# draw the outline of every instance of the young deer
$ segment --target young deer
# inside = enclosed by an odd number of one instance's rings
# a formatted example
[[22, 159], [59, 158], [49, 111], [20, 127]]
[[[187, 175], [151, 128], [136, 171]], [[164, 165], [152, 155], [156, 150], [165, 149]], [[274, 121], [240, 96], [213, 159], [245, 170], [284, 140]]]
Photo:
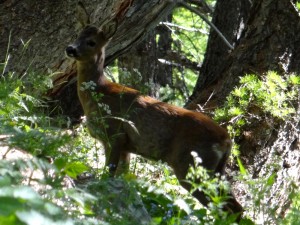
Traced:
[[[79, 5], [81, 23], [84, 27], [77, 40], [66, 48], [66, 54], [70, 57], [75, 59], [77, 64], [78, 87], [78, 95], [87, 119], [87, 124], [90, 134], [103, 142], [105, 148], [106, 164], [113, 174], [122, 167], [127, 170], [129, 161], [129, 153], [134, 153], [150, 159], [166, 162], [174, 171], [182, 186], [190, 191], [191, 185], [185, 181], [189, 167], [195, 165], [191, 152], [196, 152], [202, 160], [202, 166], [212, 174], [223, 173], [224, 168], [231, 149], [231, 141], [226, 131], [209, 118], [201, 113], [188, 110], [171, 105], [143, 95], [138, 91], [110, 81], [104, 76], [103, 65], [105, 56], [104, 51], [106, 46], [116, 30], [117, 25], [115, 21], [110, 21], [99, 29], [97, 27], [88, 25], [88, 16], [83, 6]], [[242, 208], [232, 195], [223, 208], [232, 213], [242, 213]], [[207, 205], [209, 200], [202, 191], [196, 190], [193, 194], [202, 204]]]

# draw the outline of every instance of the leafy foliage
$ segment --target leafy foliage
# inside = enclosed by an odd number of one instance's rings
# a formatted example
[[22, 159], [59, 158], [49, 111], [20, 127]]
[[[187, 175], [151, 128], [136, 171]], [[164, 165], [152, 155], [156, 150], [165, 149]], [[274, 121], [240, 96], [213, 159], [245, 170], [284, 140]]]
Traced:
[[234, 89], [231, 94], [227, 97], [227, 101], [225, 107], [215, 110], [215, 119], [218, 121], [222, 121], [229, 120], [229, 125], [228, 127], [231, 132], [232, 136], [239, 136], [243, 127], [250, 121], [250, 118], [262, 119], [264, 117], [269, 115], [275, 118], [283, 120], [287, 119], [295, 113], [294, 103], [297, 99], [298, 91], [298, 87], [300, 83], [300, 79], [298, 76], [292, 75], [285, 78], [279, 75], [275, 72], [268, 72], [261, 81], [256, 75], [246, 75], [240, 79], [240, 86]]
[[[49, 117], [46, 105], [41, 98], [41, 94], [45, 89], [43, 84], [37, 89], [38, 85], [32, 82], [39, 82], [48, 86], [48, 77], [44, 76], [45, 81], [41, 80], [41, 76], [27, 71], [26, 76], [19, 77], [9, 72], [0, 77], [0, 111], [1, 133], [5, 134], [0, 140], [1, 145], [0, 150], [2, 159], [9, 159], [0, 161], [0, 224], [132, 224], [132, 221], [140, 222], [142, 217], [146, 224], [198, 224], [200, 219], [206, 217], [207, 210], [203, 210], [185, 191], [180, 190], [178, 182], [167, 166], [150, 163], [145, 165], [145, 160], [138, 158], [132, 164], [132, 170], [141, 175], [137, 180], [134, 174], [127, 174], [124, 178], [112, 179], [108, 177], [103, 166], [104, 159], [101, 147], [87, 134], [83, 123], [74, 131], [66, 131], [56, 126], [58, 123]], [[80, 178], [85, 174], [96, 174], [87, 176], [89, 181], [82, 184]], [[10, 159], [10, 154], [17, 154], [17, 159]], [[98, 106], [105, 110], [110, 110], [105, 106]], [[87, 88], [92, 88], [92, 84], [86, 84]], [[160, 179], [154, 179], [157, 175]], [[150, 184], [148, 180], [154, 180]], [[102, 96], [93, 96], [97, 98]], [[73, 179], [76, 183], [75, 187]]]
[[[255, 75], [247, 75], [241, 78], [239, 86], [236, 87], [227, 98], [227, 102], [223, 108], [220, 108], [215, 111], [215, 120], [227, 122], [229, 131], [236, 142], [244, 135], [245, 130], [249, 130], [249, 127], [256, 122], [261, 124], [267, 120], [272, 121], [270, 124], [280, 121], [285, 121], [292, 120], [297, 116], [295, 106], [298, 100], [299, 93], [300, 77], [293, 74], [287, 75], [284, 77], [279, 75], [275, 72], [269, 71], [262, 79]], [[254, 218], [264, 224], [297, 224], [299, 220], [295, 217], [299, 212], [298, 198], [294, 196], [299, 196], [299, 188], [295, 187], [295, 182], [287, 176], [285, 178], [285, 189], [286, 193], [290, 193], [289, 200], [293, 205], [290, 210], [287, 217], [283, 219], [277, 214], [278, 206], [270, 203], [270, 198], [274, 197], [274, 187], [277, 176], [277, 171], [283, 166], [276, 162], [276, 154], [271, 158], [274, 158], [269, 166], [271, 171], [266, 177], [253, 178], [243, 165], [239, 157], [239, 146], [235, 142], [233, 150], [234, 155], [237, 160], [241, 175], [240, 179], [246, 185], [252, 200], [248, 203], [248, 207]]]
[[296, 1], [296, 6], [299, 11], [300, 9], [300, 2], [298, 1]]

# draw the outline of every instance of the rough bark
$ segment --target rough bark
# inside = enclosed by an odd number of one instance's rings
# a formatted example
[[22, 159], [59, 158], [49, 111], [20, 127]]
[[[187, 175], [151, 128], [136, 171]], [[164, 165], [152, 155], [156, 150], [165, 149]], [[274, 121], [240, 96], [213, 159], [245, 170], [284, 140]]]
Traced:
[[[237, 41], [234, 51], [226, 53], [227, 49], [220, 41], [212, 40], [209, 41], [205, 61], [200, 73], [200, 76], [188, 107], [193, 108], [197, 104], [204, 104], [212, 93], [214, 95], [210, 100], [208, 106], [214, 106], [222, 104], [228, 94], [239, 81], [239, 77], [249, 73], [255, 73], [262, 75], [269, 70], [273, 70], [283, 74], [284, 73], [298, 72], [300, 59], [299, 50], [299, 17], [297, 12], [291, 1], [285, 0], [279, 1], [265, 0], [263, 1], [254, 1], [250, 11], [249, 18], [244, 25], [241, 22], [247, 18], [247, 12], [241, 21], [239, 18], [233, 25], [239, 25], [234, 29], [231, 28], [231, 34], [234, 34], [240, 29], [242, 29], [242, 35]], [[228, 39], [233, 41], [238, 36], [232, 35], [229, 39], [225, 31], [224, 33]], [[216, 34], [210, 33], [210, 39], [213, 39]], [[217, 10], [214, 20], [217, 24]], [[212, 44], [218, 45], [219, 42], [220, 46], [213, 47]], [[218, 1], [218, 5], [224, 1]]]
[[[157, 28], [157, 33], [159, 37], [157, 45], [158, 45], [156, 50], [157, 60], [162, 59], [168, 61], [167, 56], [168, 58], [168, 55], [171, 50], [172, 40], [171, 33], [170, 29], [165, 26], [166, 25], [162, 25], [158, 27]], [[172, 78], [172, 66], [167, 63], [163, 63], [161, 62], [158, 64], [158, 68], [157, 77], [154, 83], [158, 83], [159, 85], [164, 86], [168, 85], [172, 86], [173, 83]], [[168, 22], [172, 22], [172, 15], [169, 15], [167, 19], [164, 21]]]
[[[227, 65], [227, 59], [231, 52], [229, 48], [215, 31], [214, 29], [211, 29], [208, 41], [204, 60], [200, 70], [199, 77], [195, 86], [193, 93], [190, 97], [186, 107], [192, 109], [197, 108], [197, 104], [203, 105], [210, 96], [212, 92], [209, 88], [211, 84], [222, 78], [222, 72], [224, 65]], [[248, 0], [236, 0], [222, 1], [218, 0], [216, 4], [212, 22], [222, 33], [233, 46], [237, 45], [249, 15], [250, 3]]]
[[[289, 73], [300, 74], [300, 23], [299, 13], [294, 6], [291, 0], [254, 0], [249, 13], [245, 12], [243, 22], [236, 17], [237, 24], [229, 29], [218, 26], [232, 43], [236, 39], [234, 51], [229, 52], [225, 45], [218, 40], [213, 31], [211, 32], [204, 64], [201, 70], [200, 77], [188, 107], [195, 108], [197, 103], [208, 108], [212, 108], [222, 105], [229, 93], [238, 83], [240, 77], [248, 73], [254, 73], [262, 77], [270, 70], [274, 71], [283, 76]], [[253, 118], [244, 129], [242, 134], [236, 141], [240, 146], [242, 160], [253, 177], [269, 177], [272, 173], [276, 174], [274, 183], [266, 199], [265, 207], [276, 210], [278, 218], [284, 216], [291, 204], [288, 194], [291, 190], [291, 183], [298, 185], [299, 179], [300, 142], [299, 138], [299, 100], [294, 102], [297, 112], [288, 122], [265, 117], [263, 121]], [[218, 7], [225, 10], [223, 1], [218, 1], [213, 22], [221, 24], [223, 19], [240, 13], [232, 14], [226, 11], [218, 11]], [[247, 197], [250, 197], [246, 187], [241, 187], [239, 198], [247, 207]], [[240, 29], [240, 38], [234, 33]], [[267, 218], [273, 223], [277, 218]], [[235, 3], [240, 5], [242, 0]], [[208, 101], [208, 96], [212, 96]]]
[[[81, 108], [77, 97], [74, 79], [76, 75], [75, 66], [65, 57], [64, 52], [65, 47], [74, 40], [78, 32], [76, 28], [77, 21], [75, 17], [77, 1], [72, 0], [62, 1], [48, 1], [44, 0], [40, 1], [31, 0], [17, 1], [5, 0], [0, 3], [0, 46], [1, 52], [0, 59], [3, 63], [5, 59], [5, 54], [10, 38], [9, 51], [11, 57], [7, 65], [7, 71], [15, 71], [23, 73], [28, 70], [43, 73], [54, 71], [59, 71], [55, 78], [54, 87], [49, 96], [53, 97], [55, 102], [53, 107], [58, 108], [60, 112], [72, 118], [77, 118], [83, 113], [79, 112]], [[147, 33], [155, 27], [162, 18], [169, 14], [172, 9], [176, 4], [176, 1], [144, 0], [108, 0], [98, 1], [94, 0], [90, 1], [83, 1], [95, 24], [100, 26], [104, 22], [115, 17], [118, 21], [118, 29], [113, 39], [107, 48], [106, 55], [106, 64], [107, 64], [141, 41]], [[26, 51], [22, 51], [25, 45], [29, 40], [29, 44]]]
[[155, 39], [156, 35], [156, 31], [151, 31], [146, 39], [141, 43], [135, 47], [131, 49], [128, 53], [118, 58], [118, 66], [120, 73], [119, 79], [121, 83], [134, 88], [148, 95], [157, 97], [156, 93], [158, 92], [159, 87], [158, 83], [153, 83], [157, 78], [158, 67], [158, 63], [156, 53], [157, 44]]
[[[160, 59], [166, 59], [167, 55], [171, 50], [171, 45], [172, 41], [171, 36], [171, 32], [165, 25], [160, 25], [150, 32], [145, 40], [136, 46], [131, 49], [130, 51], [118, 58], [118, 65], [119, 69], [124, 70], [127, 76], [123, 76], [124, 71], [120, 73], [120, 82], [135, 88], [151, 96], [158, 98], [159, 96], [159, 90], [160, 86], [172, 85], [172, 66], [168, 64], [160, 62]], [[169, 15], [166, 21], [171, 21], [171, 15]]]
[[[67, 0], [69, 1], [36, 1], [32, 0], [16, 1], [7, 0], [0, 3], [0, 36], [1, 34], [0, 44], [1, 52], [5, 53], [8, 45], [9, 35], [11, 35], [10, 52], [13, 58], [10, 62], [10, 70], [15, 70], [19, 71], [26, 70], [31, 63], [33, 66], [32, 69], [36, 69], [42, 72], [46, 71], [48, 68], [64, 70], [70, 62], [65, 60], [64, 53], [65, 46], [72, 41], [77, 34], [76, 26], [77, 22], [75, 17], [77, 1]], [[127, 0], [111, 0], [97, 1], [83, 1], [91, 15], [95, 24], [100, 25], [108, 19], [117, 18], [119, 23], [118, 30], [106, 53], [108, 63], [122, 53], [133, 46], [137, 42], [141, 41], [143, 36], [150, 30], [154, 28], [161, 19], [169, 13], [176, 3], [176, 2], [153, 0], [149, 1], [145, 0], [141, 1]], [[21, 59], [22, 42], [26, 42], [30, 40], [28, 50]], [[5, 55], [1, 53], [0, 60], [4, 60]], [[14, 63], [16, 60], [18, 64]]]

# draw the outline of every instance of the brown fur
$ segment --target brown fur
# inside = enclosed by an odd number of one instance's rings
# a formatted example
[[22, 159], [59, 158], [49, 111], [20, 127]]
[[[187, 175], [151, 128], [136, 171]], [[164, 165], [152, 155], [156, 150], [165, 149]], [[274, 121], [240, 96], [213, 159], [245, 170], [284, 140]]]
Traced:
[[[188, 110], [161, 102], [148, 96], [142, 95], [139, 91], [111, 82], [105, 78], [103, 71], [104, 51], [106, 45], [114, 32], [112, 28], [115, 24], [110, 24], [100, 29], [88, 26], [84, 29], [75, 43], [69, 46], [66, 50], [67, 55], [75, 59], [77, 63], [78, 75], [78, 94], [87, 119], [88, 128], [92, 136], [102, 141], [105, 147], [106, 163], [113, 175], [117, 169], [128, 169], [129, 153], [134, 153], [153, 160], [161, 160], [171, 166], [183, 187], [190, 190], [191, 186], [184, 181], [189, 167], [193, 165], [192, 151], [196, 152], [202, 160], [202, 166], [207, 169], [211, 174], [222, 173], [231, 149], [231, 142], [227, 132], [204, 114]], [[241, 213], [242, 209], [238, 202], [232, 197], [224, 208], [229, 211]], [[193, 194], [202, 204], [207, 205], [209, 201], [202, 191], [197, 190]], [[82, 89], [83, 83], [92, 81], [96, 84], [95, 90]], [[110, 112], [103, 110], [103, 106], [98, 103], [108, 105]]]

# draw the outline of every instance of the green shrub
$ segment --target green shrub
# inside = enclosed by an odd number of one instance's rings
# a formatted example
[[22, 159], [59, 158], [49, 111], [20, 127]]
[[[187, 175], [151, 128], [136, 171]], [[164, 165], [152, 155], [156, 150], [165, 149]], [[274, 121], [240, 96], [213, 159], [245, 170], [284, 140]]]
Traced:
[[289, 181], [286, 176], [285, 188], [287, 193], [291, 193], [287, 200], [292, 202], [292, 206], [286, 218], [282, 219], [277, 213], [277, 204], [270, 204], [269, 199], [273, 197], [274, 186], [276, 179], [277, 172], [283, 166], [277, 163], [276, 156], [272, 157], [272, 161], [268, 166], [270, 174], [264, 177], [253, 178], [243, 165], [239, 157], [239, 147], [238, 142], [244, 134], [245, 130], [253, 131], [253, 127], [268, 121], [270, 129], [274, 129], [275, 126], [286, 121], [294, 121], [297, 115], [295, 107], [298, 103], [299, 93], [300, 77], [292, 74], [283, 76], [271, 71], [261, 78], [255, 75], [246, 75], [240, 79], [240, 84], [232, 91], [228, 97], [224, 107], [220, 108], [215, 111], [215, 119], [220, 122], [226, 123], [231, 136], [235, 140], [233, 148], [233, 155], [237, 160], [241, 174], [239, 180], [243, 182], [246, 186], [247, 191], [251, 197], [251, 201], [247, 203], [249, 212], [255, 220], [258, 220], [258, 215], [263, 217], [260, 219], [263, 224], [298, 224], [299, 209], [298, 198], [300, 192], [299, 188], [294, 185], [294, 181]]
[[215, 113], [215, 119], [220, 122], [224, 121], [228, 122], [228, 129], [233, 137], [239, 136], [243, 127], [248, 124], [251, 119], [255, 119], [259, 120], [269, 116], [277, 119], [284, 120], [289, 118], [296, 113], [295, 112], [294, 104], [297, 99], [300, 82], [300, 77], [292, 75], [285, 77], [279, 75], [275, 72], [269, 72], [261, 79], [255, 75], [247, 75], [240, 78], [240, 85], [233, 90], [227, 98], [225, 106], [216, 110]]

